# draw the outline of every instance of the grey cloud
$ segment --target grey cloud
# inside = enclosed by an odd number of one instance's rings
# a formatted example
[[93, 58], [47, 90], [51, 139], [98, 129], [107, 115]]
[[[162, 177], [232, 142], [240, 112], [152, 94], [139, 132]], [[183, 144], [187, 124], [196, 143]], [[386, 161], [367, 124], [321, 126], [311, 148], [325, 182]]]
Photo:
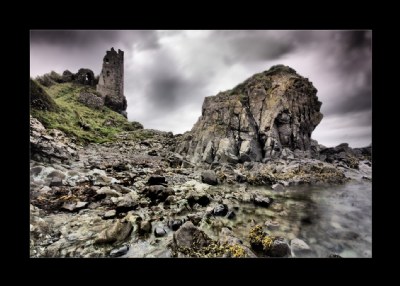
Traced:
[[295, 47], [294, 43], [288, 40], [283, 40], [277, 37], [276, 34], [270, 31], [218, 31], [213, 35], [211, 35], [210, 41], [220, 41], [225, 43], [225, 58], [228, 65], [240, 61], [245, 62], [275, 59], [293, 50]]
[[158, 37], [156, 31], [134, 30], [136, 31], [120, 30], [42, 30], [31, 30], [31, 44], [43, 44], [59, 46], [65, 48], [70, 46], [77, 47], [78, 44], [80, 48], [91, 47], [95, 47], [99, 44], [103, 44], [112, 45], [118, 43], [125, 49], [129, 48], [134, 44], [139, 49], [150, 49], [158, 47]]
[[33, 76], [54, 70], [61, 72], [65, 69], [76, 71], [81, 67], [91, 68], [99, 74], [104, 53], [112, 47], [125, 50], [125, 92], [128, 102], [128, 119], [142, 122], [145, 127], [171, 131], [181, 133], [191, 128], [200, 114], [203, 98], [233, 87], [253, 74], [268, 69], [271, 65], [282, 63], [294, 67], [300, 74], [309, 78], [319, 91], [318, 96], [323, 103], [322, 108], [325, 117], [312, 136], [321, 143], [330, 146], [346, 141], [355, 146], [371, 143], [372, 65], [371, 31], [366, 31], [179, 31], [31, 31], [31, 72]]

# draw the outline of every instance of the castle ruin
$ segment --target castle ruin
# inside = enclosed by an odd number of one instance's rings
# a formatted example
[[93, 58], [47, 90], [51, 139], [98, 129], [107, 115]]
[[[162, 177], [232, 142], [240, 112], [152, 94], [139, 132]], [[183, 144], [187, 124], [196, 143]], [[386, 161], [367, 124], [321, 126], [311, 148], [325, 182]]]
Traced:
[[105, 101], [105, 105], [109, 107], [113, 110], [127, 117], [127, 113], [126, 110], [127, 106], [127, 102], [124, 93], [124, 52], [119, 49], [117, 53], [112, 47], [111, 50], [106, 52], [106, 54], [103, 59], [103, 64], [102, 69], [96, 89], [100, 93], [103, 95]]

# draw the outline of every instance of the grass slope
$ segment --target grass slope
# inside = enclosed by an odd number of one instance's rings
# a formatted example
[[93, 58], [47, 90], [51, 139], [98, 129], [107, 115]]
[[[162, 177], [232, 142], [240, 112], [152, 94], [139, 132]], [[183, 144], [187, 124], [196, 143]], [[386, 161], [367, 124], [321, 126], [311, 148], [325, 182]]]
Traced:
[[137, 122], [130, 122], [120, 114], [115, 112], [105, 106], [100, 110], [94, 110], [78, 102], [78, 97], [81, 91], [95, 92], [95, 88], [71, 83], [60, 83], [54, 84], [48, 87], [42, 86], [36, 82], [54, 101], [58, 107], [57, 111], [40, 110], [31, 105], [31, 115], [37, 118], [47, 128], [53, 128], [61, 130], [69, 135], [75, 136], [77, 140], [83, 143], [93, 142], [97, 143], [101, 143], [114, 140], [117, 133], [124, 131], [132, 131], [143, 128], [141, 124]]

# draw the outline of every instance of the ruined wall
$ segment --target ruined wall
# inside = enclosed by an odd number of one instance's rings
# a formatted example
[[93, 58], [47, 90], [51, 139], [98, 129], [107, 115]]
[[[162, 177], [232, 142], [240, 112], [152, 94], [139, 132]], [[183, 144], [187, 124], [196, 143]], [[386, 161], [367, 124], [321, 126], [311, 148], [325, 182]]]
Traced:
[[105, 105], [109, 107], [115, 111], [127, 116], [126, 112], [127, 104], [124, 94], [124, 52], [119, 49], [117, 53], [112, 47], [111, 50], [106, 52], [106, 54], [103, 59], [103, 64], [102, 69], [96, 89], [104, 96], [105, 100]]

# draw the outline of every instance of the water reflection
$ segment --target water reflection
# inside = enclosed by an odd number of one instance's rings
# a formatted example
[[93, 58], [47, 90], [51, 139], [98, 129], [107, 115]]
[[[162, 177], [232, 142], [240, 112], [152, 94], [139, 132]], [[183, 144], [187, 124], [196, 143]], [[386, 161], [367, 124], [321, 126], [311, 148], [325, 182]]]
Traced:
[[[372, 257], [372, 188], [370, 182], [353, 182], [337, 186], [298, 186], [283, 193], [278, 194], [264, 187], [265, 192], [276, 200], [269, 210], [257, 208], [251, 205], [243, 206], [241, 214], [243, 219], [232, 225], [237, 235], [244, 238], [252, 224], [263, 224], [271, 235], [280, 235], [290, 240], [297, 237], [305, 241], [313, 251], [305, 256], [310, 257], [326, 257], [330, 254], [336, 253], [343, 257]], [[251, 188], [247, 191], [260, 190], [260, 188]]]

